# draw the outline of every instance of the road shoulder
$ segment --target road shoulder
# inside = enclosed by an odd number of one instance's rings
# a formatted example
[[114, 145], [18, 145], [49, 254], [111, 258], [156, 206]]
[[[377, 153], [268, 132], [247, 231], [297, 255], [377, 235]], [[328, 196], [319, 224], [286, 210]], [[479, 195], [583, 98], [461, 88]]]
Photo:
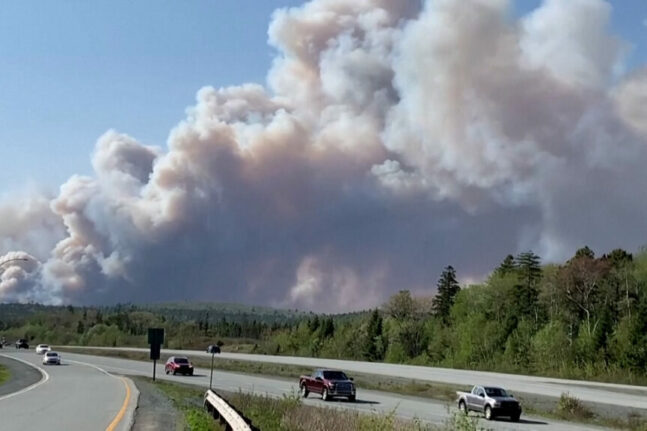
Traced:
[[134, 415], [134, 422], [132, 427], [132, 431], [178, 431], [183, 429], [183, 423], [182, 416], [177, 410], [169, 398], [159, 389], [152, 383], [141, 377], [130, 377], [139, 391], [139, 400]]
[[36, 368], [14, 359], [12, 359], [6, 356], [2, 356], [0, 351], [0, 363], [9, 370], [9, 377], [0, 387], [0, 396], [2, 396], [17, 392], [30, 386], [40, 381], [43, 377], [40, 371]]

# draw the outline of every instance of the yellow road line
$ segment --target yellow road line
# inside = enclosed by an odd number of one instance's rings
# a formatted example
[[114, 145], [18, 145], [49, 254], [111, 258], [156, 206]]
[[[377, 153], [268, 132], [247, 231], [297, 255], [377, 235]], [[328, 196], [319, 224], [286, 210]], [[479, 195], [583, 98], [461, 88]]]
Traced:
[[130, 398], [131, 393], [130, 388], [125, 378], [121, 377], [121, 381], [122, 380], [126, 388], [126, 396], [123, 403], [122, 407], [108, 427], [107, 426], [106, 431], [114, 431], [118, 424], [122, 420], [128, 406]]

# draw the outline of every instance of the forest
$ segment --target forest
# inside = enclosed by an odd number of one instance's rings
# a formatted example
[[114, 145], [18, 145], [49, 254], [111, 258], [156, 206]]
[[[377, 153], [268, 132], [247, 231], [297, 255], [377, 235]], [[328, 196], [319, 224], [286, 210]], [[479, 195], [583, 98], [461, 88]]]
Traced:
[[0, 332], [10, 342], [14, 336], [54, 344], [125, 346], [146, 346], [147, 327], [165, 327], [166, 346], [172, 348], [200, 348], [217, 341], [224, 349], [268, 354], [314, 356], [473, 369], [642, 384], [647, 381], [647, 250], [633, 255], [619, 248], [597, 257], [589, 247], [582, 247], [565, 263], [542, 265], [540, 257], [530, 251], [505, 257], [482, 284], [459, 286], [457, 271], [447, 265], [436, 284], [433, 296], [418, 297], [405, 290], [399, 292], [377, 309], [341, 315], [318, 315], [314, 313], [227, 304], [197, 304], [183, 303], [148, 305], [123, 304], [110, 307], [45, 306], [37, 304], [0, 304]]

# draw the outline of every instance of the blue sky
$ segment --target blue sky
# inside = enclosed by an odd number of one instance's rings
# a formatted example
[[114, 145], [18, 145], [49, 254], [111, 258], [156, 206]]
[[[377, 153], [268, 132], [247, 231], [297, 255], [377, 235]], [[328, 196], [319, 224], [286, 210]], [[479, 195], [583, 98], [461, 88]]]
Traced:
[[[44, 186], [53, 191], [73, 173], [91, 173], [90, 156], [97, 138], [110, 128], [130, 134], [146, 144], [164, 146], [169, 130], [183, 118], [185, 108], [193, 103], [196, 91], [204, 85], [224, 86], [251, 81], [263, 83], [274, 52], [267, 44], [267, 27], [272, 11], [278, 7], [299, 5], [299, 0], [218, 0], [189, 2], [116, 0], [85, 2], [78, 0], [51, 2], [4, 1], [0, 7], [0, 123], [0, 195], [34, 184]], [[643, 0], [614, 1], [613, 27], [616, 33], [634, 46], [627, 61], [631, 69], [647, 63], [647, 28], [643, 23], [647, 15], [647, 2]], [[517, 13], [522, 14], [539, 4], [539, 0], [520, 0], [515, 3]]]

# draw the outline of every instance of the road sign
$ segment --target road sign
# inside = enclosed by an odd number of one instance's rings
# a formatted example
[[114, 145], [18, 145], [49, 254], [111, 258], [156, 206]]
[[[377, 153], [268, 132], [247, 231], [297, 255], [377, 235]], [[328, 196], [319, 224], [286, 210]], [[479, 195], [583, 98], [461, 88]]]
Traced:
[[161, 346], [158, 344], [152, 344], [150, 347], [150, 359], [152, 360], [156, 360], [160, 359]]
[[156, 373], [156, 361], [160, 358], [160, 354], [161, 346], [164, 342], [164, 328], [148, 328], [148, 342], [150, 345], [150, 359], [153, 360], [153, 381], [155, 381]]
[[152, 345], [156, 344], [160, 345], [164, 344], [164, 328], [148, 328], [148, 344]]

